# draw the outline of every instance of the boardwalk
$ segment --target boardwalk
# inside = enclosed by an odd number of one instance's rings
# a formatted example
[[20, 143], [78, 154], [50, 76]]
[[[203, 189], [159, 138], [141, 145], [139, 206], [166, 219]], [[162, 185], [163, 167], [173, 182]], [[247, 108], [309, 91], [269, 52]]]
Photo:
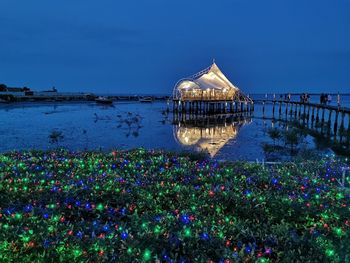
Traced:
[[[307, 129], [310, 134], [317, 136], [321, 136], [335, 144], [339, 148], [349, 153], [350, 123], [350, 108], [313, 103], [306, 103], [293, 101], [279, 100], [255, 100], [254, 103], [262, 105], [262, 117], [283, 120], [294, 123], [303, 128]], [[270, 113], [267, 114], [268, 107], [272, 112], [272, 116], [269, 116]]]

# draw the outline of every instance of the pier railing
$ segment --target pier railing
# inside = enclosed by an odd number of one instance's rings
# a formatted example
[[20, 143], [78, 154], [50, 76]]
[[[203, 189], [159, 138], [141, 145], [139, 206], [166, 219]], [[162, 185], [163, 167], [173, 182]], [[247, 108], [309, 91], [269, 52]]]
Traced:
[[303, 102], [284, 100], [254, 100], [255, 105], [261, 104], [262, 110], [262, 117], [288, 121], [298, 125], [302, 128], [307, 129], [310, 134], [324, 137], [327, 141], [337, 145], [337, 147], [347, 153], [349, 152], [350, 136], [350, 108], [332, 105]]

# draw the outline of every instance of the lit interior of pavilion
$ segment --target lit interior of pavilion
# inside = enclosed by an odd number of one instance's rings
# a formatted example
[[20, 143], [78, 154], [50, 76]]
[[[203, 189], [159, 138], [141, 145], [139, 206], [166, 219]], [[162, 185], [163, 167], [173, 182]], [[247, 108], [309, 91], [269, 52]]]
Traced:
[[222, 72], [215, 62], [214, 60], [211, 66], [189, 77], [179, 80], [174, 87], [173, 94], [173, 99], [177, 100], [186, 101], [196, 100], [203, 101], [232, 101], [253, 102], [250, 98], [240, 91], [238, 87], [232, 84]]

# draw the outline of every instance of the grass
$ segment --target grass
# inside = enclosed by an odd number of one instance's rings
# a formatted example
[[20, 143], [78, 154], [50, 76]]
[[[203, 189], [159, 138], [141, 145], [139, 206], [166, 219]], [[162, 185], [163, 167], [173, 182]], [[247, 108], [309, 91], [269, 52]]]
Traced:
[[337, 181], [342, 176], [341, 167], [349, 165], [347, 160], [324, 159], [316, 161], [289, 162], [267, 168], [260, 165], [243, 162], [229, 163], [220, 163], [173, 153], [137, 149], [129, 151], [114, 151], [108, 154], [99, 152], [84, 152], [76, 153], [63, 150], [49, 151], [14, 152], [0, 155], [0, 261], [7, 262], [153, 262], [259, 262], [348, 262], [350, 258], [350, 209], [350, 196], [346, 189], [339, 188]]

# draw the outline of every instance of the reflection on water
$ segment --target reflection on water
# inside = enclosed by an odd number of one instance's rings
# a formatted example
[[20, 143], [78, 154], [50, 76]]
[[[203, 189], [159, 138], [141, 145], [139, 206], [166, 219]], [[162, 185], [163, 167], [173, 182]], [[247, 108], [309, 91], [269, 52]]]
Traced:
[[[167, 106], [166, 102], [143, 103], [125, 103], [119, 102], [113, 107], [105, 107], [91, 103], [63, 103], [51, 104], [39, 103], [35, 104], [31, 103], [0, 105], [0, 152], [35, 149], [46, 150], [58, 147], [64, 147], [71, 150], [84, 150], [88, 149], [108, 151], [112, 149], [127, 149], [141, 147], [149, 149], [161, 149], [173, 151], [207, 151], [214, 159], [223, 160], [253, 160], [266, 158], [262, 145], [274, 143], [266, 130], [274, 124], [274, 119], [261, 118], [261, 105], [255, 105], [254, 117], [232, 116], [213, 116], [196, 118], [182, 115], [179, 120], [173, 120], [174, 115], [166, 111]], [[347, 116], [344, 122], [345, 132], [349, 131], [349, 120]], [[307, 138], [308, 148], [314, 148], [313, 138]], [[271, 107], [266, 107], [264, 116], [272, 116]], [[325, 114], [325, 120], [330, 119]], [[277, 127], [280, 122], [276, 122]]]
[[250, 117], [222, 116], [213, 116], [200, 119], [181, 121], [177, 121], [174, 126], [174, 139], [182, 146], [192, 146], [196, 151], [203, 152], [207, 152], [213, 158], [220, 150], [223, 146], [236, 137], [241, 126], [252, 121]]

